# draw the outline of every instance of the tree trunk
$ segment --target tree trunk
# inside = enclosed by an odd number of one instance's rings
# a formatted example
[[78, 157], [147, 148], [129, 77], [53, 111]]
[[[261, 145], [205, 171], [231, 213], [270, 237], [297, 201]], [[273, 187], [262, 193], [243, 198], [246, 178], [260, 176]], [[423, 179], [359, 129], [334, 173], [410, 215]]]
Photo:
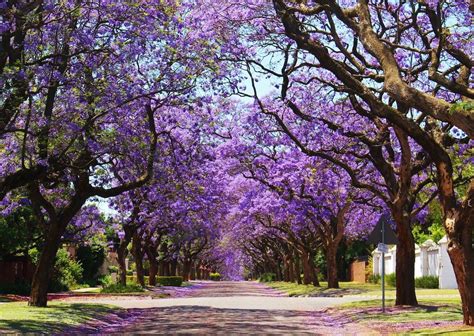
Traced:
[[200, 280], [202, 279], [202, 275], [201, 264], [199, 261], [196, 266], [196, 279]]
[[463, 316], [463, 324], [473, 326], [474, 324], [474, 252], [473, 248], [474, 240], [474, 179], [470, 185], [465, 199], [462, 205], [457, 207], [453, 203], [453, 207], [446, 201], [444, 205], [444, 224], [447, 232], [448, 244], [448, 253], [452, 263], [462, 302]]
[[326, 246], [326, 254], [327, 272], [328, 288], [339, 288], [338, 276], [337, 271], [337, 247], [332, 246], [328, 246], [327, 248]]
[[120, 242], [117, 251], [117, 261], [119, 265], [119, 284], [126, 286], [126, 282], [127, 282], [126, 278], [127, 274], [126, 263], [126, 259], [128, 252], [127, 248], [131, 240], [132, 240], [133, 232], [136, 228], [133, 226], [124, 226], [124, 233], [125, 233], [123, 238]]
[[123, 243], [121, 242], [117, 250], [117, 261], [119, 265], [119, 284], [123, 285], [124, 287], [126, 284], [126, 277], [127, 273], [126, 266], [126, 260], [125, 262], [126, 256], [126, 244], [123, 248]]
[[195, 262], [193, 262], [191, 263], [190, 276], [190, 280], [195, 280], [196, 278], [196, 269]]
[[183, 265], [182, 276], [184, 281], [188, 281], [190, 279], [191, 261], [187, 260], [186, 259], [183, 263]]
[[295, 255], [294, 266], [294, 271], [296, 280], [298, 284], [302, 284], [300, 268], [300, 262], [298, 253], [296, 251]]
[[314, 257], [313, 253], [308, 253], [310, 269], [312, 274], [312, 280], [313, 286], [318, 287], [320, 287], [320, 284], [318, 278], [318, 273], [316, 267], [314, 263]]
[[47, 294], [50, 277], [55, 260], [56, 255], [60, 245], [60, 241], [64, 230], [60, 223], [56, 222], [49, 222], [49, 229], [47, 237], [39, 258], [38, 264], [34, 273], [32, 281], [30, 297], [28, 304], [31, 306], [46, 307], [47, 303]]
[[149, 275], [149, 285], [152, 286], [156, 286], [156, 277], [158, 273], [159, 265], [157, 259], [157, 253], [156, 246], [155, 246], [149, 242], [147, 242], [147, 246], [145, 247], [145, 251], [150, 264]]
[[398, 241], [396, 252], [396, 305], [411, 305], [413, 306], [418, 304], [415, 289], [415, 253], [414, 238], [411, 229], [409, 220], [401, 211], [398, 213], [392, 213], [396, 222], [396, 230]]
[[170, 262], [170, 275], [172, 276], [176, 276], [177, 274], [177, 267], [178, 261], [175, 259]]
[[312, 269], [311, 269], [309, 261], [309, 253], [305, 250], [303, 250], [301, 254], [302, 263], [303, 267], [303, 282], [306, 286], [312, 283], [313, 279]]
[[283, 281], [288, 282], [290, 281], [290, 266], [289, 259], [286, 254], [285, 256], [284, 254], [283, 261], [284, 262], [283, 269]]
[[143, 287], [145, 287], [144, 273], [143, 264], [143, 248], [142, 250], [140, 239], [137, 233], [136, 232], [133, 236], [133, 243], [132, 247], [133, 255], [135, 260], [137, 276], [138, 283]]
[[289, 278], [289, 282], [295, 282], [295, 272], [294, 261], [291, 255], [289, 255], [288, 258], [288, 268]]
[[158, 271], [158, 263], [155, 258], [151, 259], [149, 256], [150, 267], [149, 276], [149, 285], [152, 286], [156, 286], [156, 278]]
[[163, 261], [163, 268], [164, 272], [163, 274], [164, 276], [168, 276], [172, 275], [170, 271], [170, 263], [167, 261]]
[[178, 261], [176, 264], [176, 271], [175, 275], [181, 275], [182, 273], [182, 263], [181, 265]]

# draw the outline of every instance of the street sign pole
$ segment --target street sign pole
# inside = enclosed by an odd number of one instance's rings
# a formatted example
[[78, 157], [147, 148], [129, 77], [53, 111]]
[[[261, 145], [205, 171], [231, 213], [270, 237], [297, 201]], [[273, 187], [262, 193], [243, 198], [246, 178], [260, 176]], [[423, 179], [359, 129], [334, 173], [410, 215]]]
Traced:
[[[382, 312], [385, 313], [385, 253], [386, 252], [382, 251], [382, 276], [381, 274], [382, 280]], [[382, 244], [385, 244], [385, 222], [383, 222], [381, 232], [382, 230]]]

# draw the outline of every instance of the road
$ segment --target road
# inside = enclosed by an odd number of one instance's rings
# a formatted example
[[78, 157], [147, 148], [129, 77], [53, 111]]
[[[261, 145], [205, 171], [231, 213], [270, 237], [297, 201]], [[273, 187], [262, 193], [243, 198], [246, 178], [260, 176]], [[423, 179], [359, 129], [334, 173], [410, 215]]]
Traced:
[[226, 282], [204, 282], [196, 283], [184, 297], [167, 299], [129, 299], [125, 300], [107, 299], [96, 299], [93, 303], [111, 304], [128, 309], [129, 315], [126, 321], [112, 325], [102, 326], [97, 329], [101, 333], [175, 334], [226, 335], [241, 334], [248, 335], [253, 334], [288, 335], [368, 335], [375, 334], [371, 330], [355, 324], [343, 317], [334, 317], [325, 313], [323, 309], [342, 303], [364, 299], [354, 297], [348, 298], [288, 297], [281, 293], [266, 286], [255, 282]]

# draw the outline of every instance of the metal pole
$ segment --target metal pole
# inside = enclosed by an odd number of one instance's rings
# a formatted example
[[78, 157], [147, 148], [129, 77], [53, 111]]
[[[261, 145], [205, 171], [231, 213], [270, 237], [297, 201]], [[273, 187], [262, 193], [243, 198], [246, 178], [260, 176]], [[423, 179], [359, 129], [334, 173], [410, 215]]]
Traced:
[[[382, 297], [382, 312], [385, 313], [385, 254], [386, 253], [382, 252]], [[385, 242], [385, 236], [384, 238], [385, 232], [385, 221], [382, 221], [382, 243], [384, 246]]]

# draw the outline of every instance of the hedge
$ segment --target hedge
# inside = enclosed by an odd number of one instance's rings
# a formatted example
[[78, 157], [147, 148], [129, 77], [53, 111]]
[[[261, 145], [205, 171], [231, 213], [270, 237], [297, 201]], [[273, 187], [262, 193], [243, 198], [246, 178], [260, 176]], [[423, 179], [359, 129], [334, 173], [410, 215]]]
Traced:
[[262, 282], [271, 282], [276, 280], [276, 274], [274, 273], [264, 273], [260, 276], [259, 281]]
[[418, 288], [426, 288], [435, 289], [439, 288], [439, 278], [436, 276], [425, 276], [421, 277], [415, 278], [415, 287]]
[[179, 276], [158, 276], [156, 279], [158, 284], [162, 285], [163, 286], [173, 286], [180, 287], [183, 282], [183, 277]]
[[112, 284], [108, 286], [103, 288], [102, 287], [101, 293], [131, 293], [144, 292], [144, 290], [140, 285], [136, 284], [129, 284], [125, 286], [124, 286], [120, 284]]
[[210, 280], [215, 281], [219, 281], [221, 280], [221, 276], [219, 272], [218, 274], [217, 272], [215, 273], [210, 273]]
[[[127, 283], [137, 283], [137, 278], [132, 275], [127, 275], [126, 278]], [[149, 276], [144, 276], [145, 284], [145, 285], [149, 285]]]

